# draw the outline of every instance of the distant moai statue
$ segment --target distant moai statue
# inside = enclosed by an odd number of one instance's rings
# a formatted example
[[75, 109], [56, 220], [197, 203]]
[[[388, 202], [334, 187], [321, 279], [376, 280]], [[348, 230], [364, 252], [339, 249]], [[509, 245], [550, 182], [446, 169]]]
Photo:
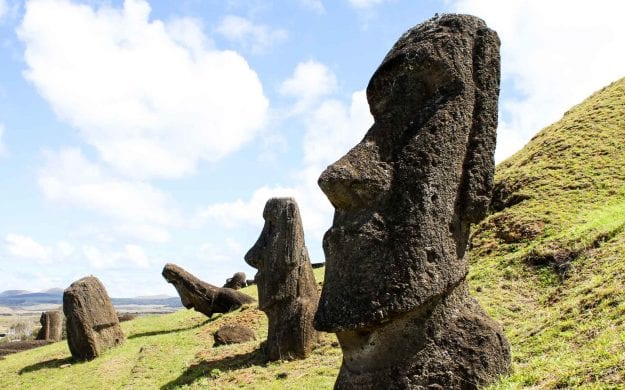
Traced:
[[73, 283], [64, 291], [63, 300], [63, 310], [66, 317], [67, 339], [70, 351], [74, 358], [80, 360], [90, 360], [96, 358], [105, 350], [124, 343], [125, 337], [119, 324], [116, 312], [103, 284], [95, 276], [87, 276]]
[[38, 333], [36, 340], [60, 341], [62, 339], [63, 323], [63, 317], [61, 311], [47, 311], [41, 313], [40, 322], [42, 327]]
[[182, 304], [188, 309], [193, 309], [204, 314], [210, 318], [215, 313], [226, 313], [237, 309], [244, 305], [255, 301], [253, 298], [241, 292], [228, 288], [222, 288], [212, 285], [201, 280], [177, 265], [173, 264], [166, 264], [162, 272], [162, 276], [175, 287], [181, 299]]
[[237, 290], [247, 286], [246, 275], [244, 272], [236, 272], [232, 277], [227, 279], [226, 282], [223, 287], [225, 288], [229, 288]]
[[265, 224], [258, 240], [245, 256], [245, 261], [258, 270], [254, 280], [258, 286], [259, 302], [259, 309], [266, 313], [269, 321], [268, 334], [265, 350], [269, 360], [281, 360], [299, 358], [305, 358], [311, 351], [318, 338], [318, 334], [314, 329], [312, 323], [318, 300], [318, 293], [310, 261], [304, 240], [304, 234], [299, 209], [293, 198], [272, 198], [266, 202], [263, 214]]
[[467, 15], [441, 15], [416, 26], [405, 33], [386, 56], [368, 84], [367, 97], [375, 121], [361, 142], [321, 174], [319, 184], [336, 210], [332, 226], [325, 235], [323, 243], [326, 259], [325, 280], [315, 320], [316, 329], [337, 334], [343, 353], [343, 363], [335, 385], [336, 389], [473, 389], [490, 382], [510, 368], [509, 346], [500, 327], [486, 315], [477, 302], [469, 296], [466, 279], [468, 264], [465, 258], [470, 224], [479, 222], [486, 215], [493, 183], [500, 71], [499, 38], [481, 19]]

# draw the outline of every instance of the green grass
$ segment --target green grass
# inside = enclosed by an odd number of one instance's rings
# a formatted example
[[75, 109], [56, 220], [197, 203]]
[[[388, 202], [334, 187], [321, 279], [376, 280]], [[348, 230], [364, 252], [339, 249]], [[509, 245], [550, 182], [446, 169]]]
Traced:
[[513, 361], [512, 373], [492, 387], [498, 389], [537, 388], [543, 389], [560, 388], [621, 389], [625, 380], [625, 83], [622, 79], [605, 88], [571, 110], [559, 121], [541, 131], [525, 148], [497, 167], [496, 182], [498, 187], [503, 188], [525, 200], [491, 215], [477, 227], [472, 239], [470, 280], [473, 291], [490, 315], [503, 324], [512, 347]]

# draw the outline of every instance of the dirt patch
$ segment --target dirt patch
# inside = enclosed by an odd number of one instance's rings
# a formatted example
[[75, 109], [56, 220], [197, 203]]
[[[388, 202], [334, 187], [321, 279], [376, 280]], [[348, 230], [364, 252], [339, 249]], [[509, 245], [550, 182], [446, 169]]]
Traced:
[[543, 252], [533, 251], [526, 256], [525, 260], [528, 265], [535, 267], [551, 267], [563, 280], [567, 275], [567, 274], [570, 269], [572, 261], [579, 257], [580, 253], [579, 251], [575, 251], [565, 248], [560, 248], [552, 247]]
[[493, 218], [489, 221], [494, 228], [495, 236], [503, 242], [508, 244], [531, 240], [543, 234], [545, 226], [545, 222], [542, 220], [526, 221], [517, 221], [512, 219], [510, 215], [502, 214]]
[[28, 341], [21, 341], [4, 343], [0, 344], [0, 356], [5, 356], [7, 355], [24, 351], [43, 346], [51, 343], [50, 341], [42, 340], [32, 340]]

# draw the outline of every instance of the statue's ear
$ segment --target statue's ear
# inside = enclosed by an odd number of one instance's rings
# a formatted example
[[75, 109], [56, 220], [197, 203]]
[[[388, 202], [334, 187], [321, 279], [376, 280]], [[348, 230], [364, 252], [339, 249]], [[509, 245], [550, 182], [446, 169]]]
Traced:
[[456, 211], [462, 220], [472, 223], [477, 223], [487, 215], [492, 193], [494, 170], [494, 153], [496, 145], [496, 134], [498, 118], [498, 102], [500, 78], [500, 61], [499, 50], [500, 42], [496, 32], [486, 27], [477, 31], [475, 41], [473, 53], [473, 78], [475, 85], [475, 98], [472, 127], [470, 133], [463, 166], [462, 182], [456, 207]]

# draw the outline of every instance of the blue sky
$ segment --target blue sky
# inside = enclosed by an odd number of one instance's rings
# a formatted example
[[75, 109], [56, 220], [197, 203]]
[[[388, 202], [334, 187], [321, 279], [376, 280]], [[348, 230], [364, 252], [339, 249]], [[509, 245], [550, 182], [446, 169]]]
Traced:
[[313, 261], [323, 261], [320, 238], [331, 223], [333, 209], [315, 183], [320, 172], [361, 139], [372, 122], [364, 92], [370, 77], [388, 50], [405, 30], [437, 13], [458, 12], [477, 14], [499, 33], [502, 41], [502, 82], [497, 157], [499, 162], [517, 150], [544, 126], [560, 118], [569, 107], [625, 73], [625, 28], [621, 22], [625, 7], [616, 1], [382, 0], [223, 0], [149, 1], [0, 0], [0, 271], [0, 289], [40, 290], [68, 286], [73, 280], [92, 273], [100, 278], [114, 297], [176, 292], [159, 275], [165, 262], [177, 263], [205, 280], [220, 285], [237, 270], [255, 274], [242, 260], [262, 229], [262, 207], [270, 196], [294, 196], [300, 205], [309, 252]]

